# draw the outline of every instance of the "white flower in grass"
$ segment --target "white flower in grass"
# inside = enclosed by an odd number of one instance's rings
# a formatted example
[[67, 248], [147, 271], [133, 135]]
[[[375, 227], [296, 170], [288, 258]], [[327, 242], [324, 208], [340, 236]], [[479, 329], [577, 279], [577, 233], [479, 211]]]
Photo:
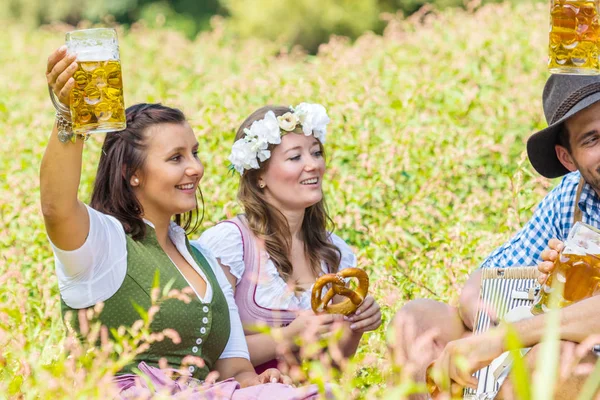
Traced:
[[297, 115], [302, 125], [303, 131], [306, 136], [313, 135], [324, 144], [325, 140], [327, 125], [330, 121], [325, 108], [319, 104], [302, 103], [293, 109], [295, 114]]

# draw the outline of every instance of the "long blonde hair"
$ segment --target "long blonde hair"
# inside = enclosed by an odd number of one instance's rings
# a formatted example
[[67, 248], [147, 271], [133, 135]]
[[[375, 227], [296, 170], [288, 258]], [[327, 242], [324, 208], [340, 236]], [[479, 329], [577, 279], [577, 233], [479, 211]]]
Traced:
[[[260, 164], [260, 169], [246, 170], [240, 179], [238, 198], [244, 209], [249, 227], [256, 236], [263, 239], [266, 250], [282, 278], [287, 281], [293, 272], [292, 264], [288, 256], [291, 250], [292, 239], [288, 222], [284, 215], [277, 209], [268, 204], [262, 189], [258, 185], [258, 180], [261, 173], [268, 166], [270, 159]], [[320, 201], [306, 209], [301, 229], [305, 252], [308, 256], [311, 268], [315, 276], [321, 275], [320, 263], [322, 259], [328, 265], [330, 272], [338, 272], [342, 252], [329, 240], [329, 235], [333, 228], [333, 221], [328, 215], [324, 196]], [[266, 106], [257, 110], [246, 119], [239, 128], [235, 136], [236, 141], [244, 137], [244, 129], [249, 128], [253, 122], [263, 119], [268, 111], [273, 111], [276, 116], [281, 116], [290, 111], [289, 107], [281, 106]], [[269, 144], [269, 150], [273, 151], [275, 145]], [[319, 146], [323, 152], [323, 146], [319, 140]], [[300, 134], [300, 130], [289, 134]]]

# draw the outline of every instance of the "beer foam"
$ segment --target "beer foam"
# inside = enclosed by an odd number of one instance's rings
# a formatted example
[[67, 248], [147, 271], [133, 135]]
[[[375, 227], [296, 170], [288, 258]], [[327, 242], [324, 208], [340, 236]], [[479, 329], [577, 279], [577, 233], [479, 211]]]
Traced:
[[66, 34], [66, 43], [68, 51], [76, 55], [79, 61], [93, 61], [91, 62], [114, 60], [119, 60], [119, 49], [115, 29], [96, 28], [94, 29], [75, 30]]
[[77, 61], [100, 61], [115, 60], [119, 60], [118, 49], [116, 51], [112, 48], [105, 46], [92, 46], [88, 47], [80, 46], [75, 46], [75, 48], [69, 50], [77, 55]]
[[590, 242], [582, 241], [574, 243], [568, 243], [565, 247], [563, 253], [566, 254], [578, 255], [583, 256], [587, 254], [600, 255], [600, 245]]
[[577, 246], [579, 245], [572, 243], [566, 245], [563, 251], [563, 254], [570, 255], [576, 255], [583, 256], [587, 253], [585, 248], [581, 246]]
[[586, 224], [577, 222], [570, 232], [567, 240], [565, 244], [564, 254], [574, 254], [579, 255], [592, 254], [596, 255], [600, 254], [600, 231]]
[[67, 41], [67, 47], [69, 52], [77, 55], [78, 61], [96, 61], [119, 60], [119, 50], [117, 41], [112, 37], [96, 37], [80, 40], [73, 40]]

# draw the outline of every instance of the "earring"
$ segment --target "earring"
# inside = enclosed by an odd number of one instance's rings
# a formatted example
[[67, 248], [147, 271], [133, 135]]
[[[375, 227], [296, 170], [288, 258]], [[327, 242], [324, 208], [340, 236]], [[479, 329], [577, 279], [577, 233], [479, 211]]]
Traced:
[[265, 186], [265, 184], [264, 183], [260, 183], [259, 186], [262, 190]]
[[139, 179], [136, 177], [134, 177], [133, 182], [136, 186], [137, 185], [139, 184]]

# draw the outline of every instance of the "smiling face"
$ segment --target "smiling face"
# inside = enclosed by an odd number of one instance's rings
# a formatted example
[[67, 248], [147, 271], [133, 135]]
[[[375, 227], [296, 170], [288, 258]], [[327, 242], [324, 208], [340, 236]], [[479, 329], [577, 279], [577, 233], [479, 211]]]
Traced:
[[205, 170], [197, 155], [198, 143], [192, 129], [186, 121], [182, 123], [168, 123], [158, 124], [150, 127], [146, 133], [147, 139], [146, 157], [143, 167], [132, 176], [130, 182], [136, 196], [144, 211], [144, 217], [152, 221], [166, 218], [170, 219], [174, 214], [182, 214], [195, 209], [197, 205], [196, 192], [199, 182]]
[[579, 170], [586, 182], [591, 185], [596, 192], [600, 195], [600, 101], [570, 117], [565, 123], [569, 138], [570, 151], [564, 147], [559, 145], [556, 146], [557, 155], [562, 164], [571, 171]]
[[296, 133], [290, 133], [283, 136], [280, 144], [273, 148], [268, 165], [259, 178], [259, 185], [264, 185], [263, 192], [268, 203], [282, 211], [296, 211], [303, 210], [319, 202], [323, 198], [322, 187], [322, 180], [325, 170], [325, 162], [321, 144], [315, 137]]

